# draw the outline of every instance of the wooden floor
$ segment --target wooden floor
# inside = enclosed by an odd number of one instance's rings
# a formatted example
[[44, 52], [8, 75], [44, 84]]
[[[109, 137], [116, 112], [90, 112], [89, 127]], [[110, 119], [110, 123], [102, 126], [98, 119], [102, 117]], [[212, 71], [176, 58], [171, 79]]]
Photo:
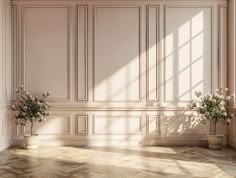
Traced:
[[31, 178], [60, 178], [67, 177], [102, 178], [118, 178], [122, 177], [127, 178], [144, 178], [179, 177], [179, 178], [202, 177], [219, 178], [236, 177], [236, 150], [228, 149], [229, 148], [219, 151], [213, 151], [205, 148], [193, 147], [125, 147], [86, 147], [82, 148], [72, 147], [42, 147], [35, 150], [26, 150], [18, 148], [11, 148], [0, 153], [0, 178], [11, 178], [15, 177], [24, 178], [28, 177]]

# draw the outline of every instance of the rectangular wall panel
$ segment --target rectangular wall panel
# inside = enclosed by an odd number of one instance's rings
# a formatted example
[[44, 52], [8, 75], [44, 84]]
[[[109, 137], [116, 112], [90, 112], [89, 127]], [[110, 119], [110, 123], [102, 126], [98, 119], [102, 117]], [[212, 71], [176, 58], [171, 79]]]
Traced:
[[77, 32], [78, 38], [78, 63], [78, 77], [77, 75], [78, 81], [77, 79], [78, 94], [77, 92], [78, 98], [76, 98], [80, 101], [88, 100], [88, 55], [87, 41], [88, 39], [88, 27], [87, 29], [88, 21], [87, 23], [88, 17], [87, 18], [88, 11], [86, 10], [88, 10], [87, 6], [78, 6], [78, 34]]
[[201, 122], [201, 118], [199, 117], [193, 117], [182, 115], [179, 116], [177, 115], [173, 116], [165, 116], [164, 122], [165, 128], [165, 134], [171, 136], [191, 135], [197, 136], [197, 134], [208, 134], [210, 130], [210, 126], [208, 122], [204, 125]]
[[93, 134], [96, 135], [130, 135], [141, 134], [141, 116], [119, 115], [115, 115], [111, 116], [107, 115], [94, 115], [93, 120]]
[[24, 32], [25, 36], [24, 39], [25, 71], [25, 82], [26, 88], [35, 94], [39, 95], [44, 91], [49, 91], [53, 92], [51, 98], [57, 100], [68, 100], [70, 96], [70, 83], [69, 81], [70, 77], [69, 73], [70, 57], [69, 50], [70, 52], [69, 35], [70, 24], [69, 21], [69, 9], [66, 7], [24, 7]]
[[147, 63], [148, 61], [147, 68], [147, 79], [147, 88], [148, 92], [147, 95], [148, 101], [157, 101], [159, 98], [158, 94], [159, 88], [159, 73], [158, 75], [159, 69], [159, 55], [160, 57], [159, 50], [159, 44], [160, 40], [159, 33], [159, 6], [149, 6], [148, 11], [148, 29], [147, 35], [148, 33], [147, 40], [147, 55]]
[[113, 7], [107, 6], [95, 8], [94, 35], [94, 82], [94, 100], [97, 101], [124, 102], [131, 102], [140, 100], [140, 43], [141, 45], [140, 38], [140, 7], [129, 7], [115, 6]]
[[88, 134], [88, 115], [78, 115], [76, 119], [76, 134]]
[[11, 57], [11, 90], [12, 88], [11, 94], [11, 98], [12, 100], [16, 100], [16, 95], [15, 90], [18, 86], [17, 87], [18, 75], [19, 75], [18, 70], [18, 50], [17, 46], [18, 42], [17, 27], [18, 23], [17, 22], [17, 10], [16, 6], [12, 6], [11, 11], [11, 41], [12, 39], [11, 46], [11, 52], [12, 50]]
[[147, 125], [148, 129], [146, 130], [149, 132], [146, 132], [150, 135], [158, 135], [162, 134], [163, 128], [163, 124], [161, 120], [161, 117], [157, 115], [156, 116], [154, 115], [148, 115], [147, 120]]
[[196, 98], [193, 91], [200, 90], [205, 93], [211, 91], [212, 77], [212, 43], [211, 45], [212, 37], [212, 12], [211, 8], [199, 7], [167, 7], [165, 15], [165, 69], [165, 87], [164, 96], [166, 102], [178, 102], [189, 101]]
[[227, 80], [227, 64], [228, 54], [227, 56], [228, 50], [228, 39], [227, 41], [228, 33], [227, 35], [228, 29], [228, 19], [227, 21], [228, 13], [228, 8], [224, 6], [221, 6], [219, 10], [220, 14], [219, 15], [219, 50], [220, 68], [220, 86], [224, 88], [227, 87], [228, 87]]
[[[72, 134], [71, 131], [71, 117], [67, 115], [58, 115], [60, 114], [56, 115], [58, 116], [54, 115], [47, 117], [47, 118], [46, 122], [42, 123], [38, 123], [35, 125], [34, 132], [35, 133], [42, 135], [65, 135]], [[24, 134], [25, 133], [30, 133], [30, 124], [28, 123], [25, 128]]]

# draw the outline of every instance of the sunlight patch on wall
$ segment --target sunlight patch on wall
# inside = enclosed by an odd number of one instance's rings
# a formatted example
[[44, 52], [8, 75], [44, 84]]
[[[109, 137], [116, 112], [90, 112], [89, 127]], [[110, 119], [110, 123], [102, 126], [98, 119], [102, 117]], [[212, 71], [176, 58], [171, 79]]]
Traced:
[[[211, 90], [211, 43], [211, 9], [207, 8], [202, 9], [194, 8], [184, 8], [185, 12], [184, 14], [180, 11], [184, 10], [180, 8], [169, 8], [167, 12], [166, 36], [165, 43], [165, 101], [189, 101], [195, 98], [194, 93], [196, 90], [200, 90], [204, 92], [207, 92]], [[176, 20], [173, 23], [173, 19], [177, 13], [181, 16], [183, 16], [180, 21]], [[186, 21], [183, 24], [183, 19]]]

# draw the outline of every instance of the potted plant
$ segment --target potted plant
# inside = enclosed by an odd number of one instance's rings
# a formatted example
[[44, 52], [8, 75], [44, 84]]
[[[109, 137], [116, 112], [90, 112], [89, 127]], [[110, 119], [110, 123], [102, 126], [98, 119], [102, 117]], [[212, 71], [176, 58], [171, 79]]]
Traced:
[[234, 116], [233, 114], [230, 114], [226, 107], [228, 103], [234, 96], [234, 94], [230, 96], [227, 96], [228, 88], [225, 88], [225, 93], [224, 93], [222, 88], [218, 89], [216, 89], [215, 93], [211, 94], [212, 93], [208, 93], [204, 97], [201, 91], [196, 91], [195, 94], [200, 100], [201, 101], [193, 102], [191, 105], [191, 109], [195, 111], [200, 115], [202, 115], [202, 123], [205, 124], [207, 120], [208, 121], [212, 124], [213, 128], [212, 133], [208, 135], [208, 144], [210, 149], [222, 149], [222, 147], [224, 135], [217, 135], [216, 128], [217, 123], [221, 121], [224, 124], [229, 124], [231, 120]]
[[51, 94], [49, 93], [51, 92], [43, 93], [42, 97], [38, 97], [38, 96], [35, 97], [31, 95], [30, 94], [27, 90], [25, 90], [23, 85], [21, 85], [19, 89], [16, 89], [16, 92], [19, 96], [19, 101], [12, 105], [11, 104], [11, 109], [16, 112], [15, 119], [16, 117], [16, 124], [19, 125], [25, 126], [29, 121], [30, 125], [30, 134], [25, 134], [24, 136], [24, 140], [25, 148], [28, 149], [33, 149], [38, 147], [37, 138], [38, 134], [33, 134], [33, 129], [36, 123], [39, 122], [44, 122], [46, 121], [46, 117], [50, 115], [50, 113], [48, 110], [50, 106], [48, 102], [46, 101], [47, 97]]

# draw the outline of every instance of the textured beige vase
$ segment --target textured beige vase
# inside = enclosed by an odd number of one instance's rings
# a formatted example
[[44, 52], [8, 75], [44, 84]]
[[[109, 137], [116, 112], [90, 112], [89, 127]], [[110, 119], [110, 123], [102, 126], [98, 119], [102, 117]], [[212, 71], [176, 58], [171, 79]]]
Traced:
[[34, 135], [26, 134], [24, 136], [24, 147], [27, 149], [34, 149], [38, 148], [38, 134], [32, 134]]
[[223, 145], [223, 141], [224, 135], [208, 135], [208, 145], [210, 149], [213, 149], [218, 150], [222, 149]]

